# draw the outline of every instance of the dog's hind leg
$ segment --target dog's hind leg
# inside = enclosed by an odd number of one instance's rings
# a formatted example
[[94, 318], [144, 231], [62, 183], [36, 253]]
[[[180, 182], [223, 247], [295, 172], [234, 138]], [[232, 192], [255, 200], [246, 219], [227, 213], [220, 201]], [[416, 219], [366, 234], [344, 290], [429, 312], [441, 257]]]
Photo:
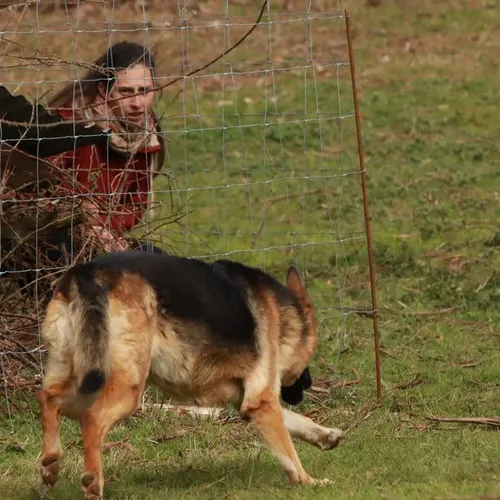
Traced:
[[66, 338], [72, 332], [67, 317], [67, 305], [65, 301], [54, 299], [49, 304], [45, 320], [42, 328], [44, 343], [49, 352], [41, 390], [37, 394], [41, 418], [43, 441], [41, 471], [42, 481], [51, 488], [58, 480], [61, 459], [63, 452], [60, 440], [60, 426], [63, 404], [71, 393], [71, 354], [67, 348]]
[[291, 435], [323, 450], [329, 450], [334, 448], [340, 443], [344, 436], [344, 432], [336, 428], [329, 428], [318, 425], [309, 418], [284, 408], [284, 418], [285, 424]]
[[135, 383], [134, 378], [123, 369], [118, 372], [114, 372], [107, 384], [92, 407], [85, 411], [80, 418], [80, 423], [83, 441], [84, 457], [84, 469], [82, 477], [82, 488], [85, 500], [99, 500], [103, 498], [104, 479], [102, 467], [101, 455], [102, 445], [108, 431], [118, 422], [131, 415], [139, 405], [144, 386], [144, 377], [141, 383]]
[[41, 414], [43, 438], [43, 446], [41, 466], [41, 473], [43, 482], [51, 488], [58, 481], [60, 466], [59, 461], [63, 453], [60, 438], [61, 409], [62, 395], [65, 389], [64, 384], [57, 384], [46, 389], [42, 389], [38, 394], [38, 398]]
[[108, 349], [111, 369], [111, 373], [94, 404], [83, 413], [80, 420], [84, 452], [84, 469], [82, 479], [82, 488], [85, 500], [99, 500], [103, 498], [104, 480], [101, 457], [101, 450], [106, 434], [115, 424], [131, 415], [138, 408], [150, 368], [151, 358], [151, 344], [156, 318], [151, 301], [151, 292], [143, 283], [128, 277], [110, 294], [109, 309], [110, 321], [109, 325], [110, 337]]
[[326, 484], [330, 481], [326, 479], [315, 479], [309, 476], [304, 469], [297, 454], [290, 435], [285, 425], [283, 411], [279, 402], [278, 394], [269, 387], [261, 394], [259, 398], [252, 398], [253, 402], [244, 402], [241, 408], [241, 412], [244, 417], [249, 418], [273, 453], [278, 459], [284, 468], [288, 476], [289, 480], [292, 484]]

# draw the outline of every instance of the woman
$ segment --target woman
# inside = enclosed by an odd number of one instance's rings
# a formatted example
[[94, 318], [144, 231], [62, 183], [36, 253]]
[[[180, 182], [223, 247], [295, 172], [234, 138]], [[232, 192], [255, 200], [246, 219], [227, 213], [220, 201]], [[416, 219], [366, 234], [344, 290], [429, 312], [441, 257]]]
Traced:
[[[65, 169], [73, 169], [75, 174], [72, 178], [71, 188], [75, 195], [88, 194], [92, 201], [86, 203], [93, 233], [103, 242], [106, 251], [130, 248], [131, 243], [124, 238], [124, 233], [135, 227], [141, 220], [152, 201], [151, 197], [153, 178], [162, 167], [165, 156], [165, 145], [159, 122], [152, 109], [156, 91], [156, 65], [150, 53], [141, 45], [130, 42], [120, 42], [110, 47], [106, 53], [93, 63], [93, 67], [82, 80], [70, 84], [50, 101], [49, 106], [67, 120], [77, 120], [92, 123], [111, 131], [109, 143], [85, 146], [51, 159]], [[135, 241], [131, 246], [142, 247], [142, 243]]]

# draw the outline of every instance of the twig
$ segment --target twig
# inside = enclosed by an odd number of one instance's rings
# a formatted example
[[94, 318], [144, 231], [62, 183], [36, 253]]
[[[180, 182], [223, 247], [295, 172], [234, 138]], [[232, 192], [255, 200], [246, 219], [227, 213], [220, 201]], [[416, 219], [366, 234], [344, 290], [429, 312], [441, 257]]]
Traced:
[[426, 316], [437, 315], [448, 314], [456, 310], [456, 307], [448, 307], [450, 308], [445, 308], [436, 310], [422, 311], [408, 312], [404, 314], [415, 316]]
[[404, 389], [412, 387], [419, 384], [421, 379], [419, 378], [419, 374], [417, 374], [414, 379], [410, 381], [405, 383], [401, 383], [394, 386], [390, 389], [379, 399], [373, 402], [366, 403], [360, 411], [359, 413], [361, 416], [356, 420], [347, 428], [345, 432], [347, 433], [358, 427], [372, 416], [374, 410], [378, 408], [382, 405], [383, 401], [387, 399], [392, 393], [399, 389]]
[[318, 392], [328, 394], [330, 393], [330, 389], [326, 389], [318, 386], [311, 386], [309, 390], [313, 392]]
[[31, 321], [35, 323], [37, 323], [39, 320], [36, 318], [30, 316], [18, 314], [3, 312], [4, 311], [0, 312], [0, 316], [6, 317], [23, 319]]
[[397, 359], [398, 358], [387, 350], [385, 349], [381, 349], [380, 352], [385, 355], [393, 359]]
[[105, 443], [102, 445], [102, 449], [105, 450], [115, 447], [123, 445], [128, 444], [130, 437], [126, 437], [120, 440]]
[[166, 443], [165, 442], [177, 439], [179, 439], [185, 436], [189, 432], [186, 430], [182, 431], [172, 433], [174, 434], [166, 435], [162, 435], [155, 437], [149, 438], [151, 439], [148, 440], [154, 444]]
[[[339, 382], [334, 382], [331, 380], [318, 380], [309, 390], [316, 392], [330, 392], [331, 389], [342, 388], [360, 383], [360, 377], [350, 380], [346, 380]], [[320, 387], [322, 385], [325, 385], [329, 388], [327, 389]]]
[[25, 352], [26, 346], [20, 341], [14, 338], [7, 337], [0, 333], [0, 336], [4, 341], [9, 342], [17, 346], [17, 347], [22, 350], [17, 354], [27, 356], [31, 358], [33, 362], [32, 366], [36, 367], [38, 370], [38, 366], [36, 364], [38, 360], [36, 358], [33, 354], [34, 353]]
[[333, 388], [341, 388], [354, 385], [360, 383], [360, 379], [358, 378], [353, 380], [348, 380], [334, 384], [330, 387]]
[[475, 367], [481, 364], [481, 362], [465, 361], [467, 362], [459, 363], [452, 363], [452, 367], [453, 366], [461, 368], [468, 368]]
[[469, 424], [484, 425], [493, 427], [500, 428], [500, 418], [478, 417], [473, 417], [463, 418], [431, 416], [432, 417], [424, 417], [430, 421], [439, 422], [464, 423]]
[[406, 389], [414, 387], [424, 382], [424, 379], [420, 378], [420, 374], [417, 374], [414, 379], [408, 382], [398, 384], [391, 389], [391, 391], [396, 390]]
[[224, 481], [228, 478], [227, 477], [223, 477], [215, 481], [208, 484], [202, 486], [203, 489], [207, 489], [214, 485]]

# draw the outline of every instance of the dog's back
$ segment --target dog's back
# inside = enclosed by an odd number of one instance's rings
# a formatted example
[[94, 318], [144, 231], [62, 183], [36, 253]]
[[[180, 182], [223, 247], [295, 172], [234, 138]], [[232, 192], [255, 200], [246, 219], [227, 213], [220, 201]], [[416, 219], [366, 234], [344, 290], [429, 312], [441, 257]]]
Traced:
[[99, 257], [90, 262], [70, 269], [61, 280], [56, 290], [67, 299], [71, 299], [70, 292], [75, 283], [81, 286], [91, 283], [101, 287], [107, 294], [118, 295], [118, 290], [128, 287], [133, 288], [139, 280], [155, 297], [158, 314], [179, 320], [205, 325], [207, 331], [212, 337], [211, 341], [220, 343], [229, 347], [254, 344], [255, 321], [248, 307], [247, 289], [231, 276], [217, 271], [218, 267], [195, 259], [132, 251], [111, 253]]

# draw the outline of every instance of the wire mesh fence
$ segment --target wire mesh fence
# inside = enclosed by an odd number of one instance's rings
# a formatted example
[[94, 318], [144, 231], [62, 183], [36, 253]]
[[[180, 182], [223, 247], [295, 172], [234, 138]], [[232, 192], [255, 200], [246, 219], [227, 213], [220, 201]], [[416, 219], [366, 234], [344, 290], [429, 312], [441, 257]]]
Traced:
[[[351, 320], [370, 307], [369, 282], [366, 260], [366, 233], [356, 151], [356, 135], [343, 2], [211, 0], [193, 2], [60, 0], [56, 2], [1, 2], [0, 76], [3, 88], [9, 91], [0, 107], [2, 123], [0, 214], [1, 251], [0, 358], [4, 388], [3, 410], [9, 412], [22, 402], [26, 392], [38, 388], [43, 371], [44, 350], [40, 342], [40, 328], [45, 306], [57, 278], [69, 266], [107, 250], [126, 248], [162, 251], [210, 260], [227, 257], [266, 269], [282, 280], [289, 264], [295, 264], [307, 280], [320, 323], [319, 362], [335, 367]], [[20, 103], [13, 105], [12, 96], [24, 96], [28, 102], [40, 105], [27, 108], [28, 115], [19, 114]], [[137, 59], [130, 53], [132, 45], [142, 48]], [[60, 119], [74, 128], [57, 130]]]

